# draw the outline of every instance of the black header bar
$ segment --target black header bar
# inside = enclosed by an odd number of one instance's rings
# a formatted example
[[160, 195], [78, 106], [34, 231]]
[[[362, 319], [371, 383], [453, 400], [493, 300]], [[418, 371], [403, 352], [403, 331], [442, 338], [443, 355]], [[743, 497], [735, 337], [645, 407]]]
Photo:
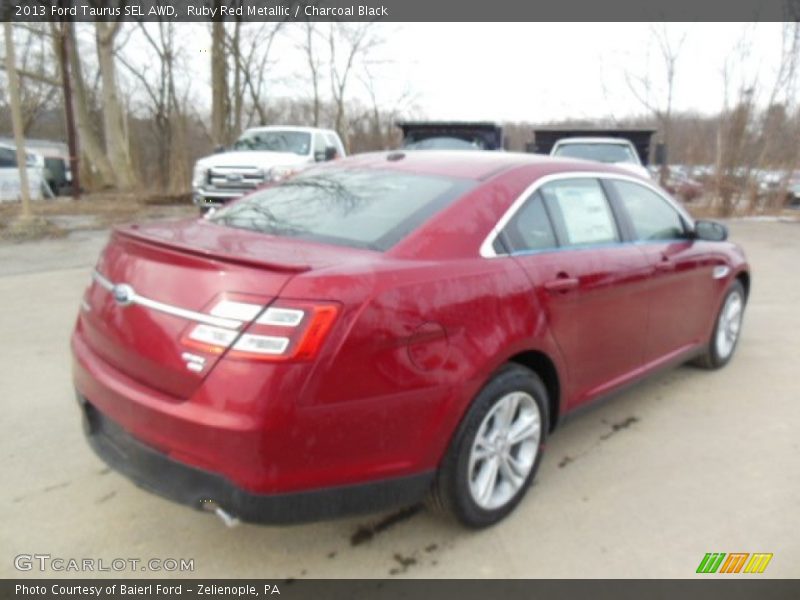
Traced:
[[63, 19], [78, 21], [154, 21], [205, 22], [215, 20], [240, 21], [362, 21], [413, 22], [491, 22], [596, 21], [600, 28], [605, 21], [800, 21], [800, 0], [736, 0], [725, 2], [710, 0], [560, 0], [556, 1], [504, 0], [340, 0], [30, 0], [0, 0], [0, 19], [15, 21], [55, 21]]

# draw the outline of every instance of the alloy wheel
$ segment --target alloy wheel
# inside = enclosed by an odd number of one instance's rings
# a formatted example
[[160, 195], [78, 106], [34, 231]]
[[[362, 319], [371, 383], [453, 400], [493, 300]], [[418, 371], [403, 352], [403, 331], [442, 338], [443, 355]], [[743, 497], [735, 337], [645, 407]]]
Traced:
[[716, 337], [716, 347], [718, 356], [722, 359], [727, 359], [731, 354], [734, 348], [740, 332], [743, 313], [744, 300], [742, 296], [737, 290], [728, 296], [720, 313]]
[[485, 416], [478, 429], [471, 448], [467, 473], [470, 493], [475, 503], [482, 508], [489, 510], [500, 508], [512, 500], [527, 480], [537, 456], [541, 435], [541, 415], [535, 399], [526, 392], [516, 391], [505, 395], [496, 402]]

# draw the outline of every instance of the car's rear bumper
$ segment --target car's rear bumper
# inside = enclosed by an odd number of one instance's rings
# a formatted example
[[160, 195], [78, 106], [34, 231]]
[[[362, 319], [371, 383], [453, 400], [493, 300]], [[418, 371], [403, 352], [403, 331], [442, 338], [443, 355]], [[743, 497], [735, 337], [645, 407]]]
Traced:
[[116, 423], [104, 415], [79, 393], [78, 399], [84, 417], [84, 429], [89, 444], [102, 460], [142, 488], [166, 498], [201, 510], [218, 507], [243, 521], [270, 524], [286, 524], [318, 520], [374, 511], [417, 503], [424, 497], [433, 479], [433, 472], [357, 484], [278, 494], [256, 494], [238, 487], [223, 476], [182, 463], [137, 440]]

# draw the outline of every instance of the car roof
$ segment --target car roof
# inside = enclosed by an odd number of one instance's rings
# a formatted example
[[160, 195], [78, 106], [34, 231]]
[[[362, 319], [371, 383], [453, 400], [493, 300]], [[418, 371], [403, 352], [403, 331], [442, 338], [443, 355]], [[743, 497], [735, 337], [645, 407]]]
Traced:
[[322, 168], [333, 168], [337, 167], [382, 169], [481, 181], [510, 170], [522, 167], [541, 167], [541, 175], [557, 171], [596, 172], [618, 173], [630, 175], [630, 172], [606, 164], [572, 158], [554, 157], [546, 155], [514, 152], [439, 150], [396, 150], [394, 151], [357, 154], [325, 164]]

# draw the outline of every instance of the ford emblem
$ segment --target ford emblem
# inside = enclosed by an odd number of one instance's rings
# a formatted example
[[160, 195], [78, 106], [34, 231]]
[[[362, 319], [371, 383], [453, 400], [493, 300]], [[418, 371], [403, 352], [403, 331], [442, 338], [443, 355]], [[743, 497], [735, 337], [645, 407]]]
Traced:
[[128, 306], [133, 302], [135, 295], [133, 288], [129, 285], [125, 284], [118, 284], [113, 287], [112, 292], [113, 297], [117, 304], [121, 306]]

